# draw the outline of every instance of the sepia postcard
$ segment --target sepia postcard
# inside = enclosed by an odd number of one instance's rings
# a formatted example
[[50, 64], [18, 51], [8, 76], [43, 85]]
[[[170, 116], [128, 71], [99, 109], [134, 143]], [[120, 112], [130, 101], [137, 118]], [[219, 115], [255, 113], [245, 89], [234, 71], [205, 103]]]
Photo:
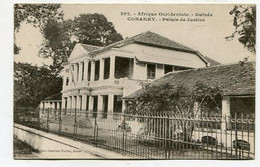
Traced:
[[256, 4], [100, 4], [14, 3], [14, 82], [13, 159], [114, 159], [135, 160], [139, 159], [180, 160], [255, 160], [255, 89], [256, 23]]

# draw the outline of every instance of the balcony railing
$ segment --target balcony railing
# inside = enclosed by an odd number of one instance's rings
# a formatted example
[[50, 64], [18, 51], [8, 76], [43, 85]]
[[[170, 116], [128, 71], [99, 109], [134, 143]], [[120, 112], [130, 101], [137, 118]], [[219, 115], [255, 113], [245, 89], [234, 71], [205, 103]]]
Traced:
[[134, 80], [126, 78], [121, 78], [119, 79], [106, 79], [95, 81], [78, 81], [71, 83], [67, 86], [65, 86], [64, 85], [63, 90], [76, 89], [74, 88], [89, 87], [87, 86], [91, 87], [106, 86], [114, 86], [112, 85], [120, 86], [131, 85], [136, 83], [136, 84], [140, 85], [141, 80]]

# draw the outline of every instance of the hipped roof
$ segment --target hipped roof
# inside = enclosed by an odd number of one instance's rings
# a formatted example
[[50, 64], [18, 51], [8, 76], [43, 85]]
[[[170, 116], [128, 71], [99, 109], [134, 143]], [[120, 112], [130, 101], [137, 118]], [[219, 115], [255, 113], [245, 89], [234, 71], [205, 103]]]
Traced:
[[[156, 80], [151, 83], [153, 85], [160, 85], [166, 83], [168, 83], [172, 85], [176, 85], [180, 84], [189, 89], [192, 89], [195, 84], [199, 82], [210, 87], [218, 87], [222, 90], [224, 95], [234, 96], [249, 95], [255, 95], [255, 64], [252, 62], [242, 62], [235, 64], [223, 65], [211, 67], [195, 69], [169, 73], [162, 77]], [[129, 99], [138, 97], [144, 90], [140, 89], [130, 95], [125, 97]]]
[[94, 55], [108, 50], [114, 48], [119, 48], [129, 44], [134, 43], [156, 47], [175, 50], [182, 52], [186, 52], [195, 54], [206, 63], [208, 63], [212, 66], [219, 65], [220, 63], [210, 58], [204, 56], [200, 53], [199, 52], [181, 44], [171, 40], [158, 34], [148, 31], [143, 33], [142, 33], [132, 37], [116, 42], [104, 47], [100, 47], [91, 45], [81, 44], [85, 50], [86, 50], [90, 53], [88, 54]]

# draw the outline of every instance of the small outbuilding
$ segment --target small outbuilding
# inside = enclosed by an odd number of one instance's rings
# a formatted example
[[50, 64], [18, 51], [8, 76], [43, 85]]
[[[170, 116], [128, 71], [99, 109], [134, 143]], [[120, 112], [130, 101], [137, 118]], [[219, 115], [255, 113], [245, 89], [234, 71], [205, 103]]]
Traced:
[[[234, 117], [235, 113], [241, 115], [254, 114], [255, 112], [255, 62], [241, 62], [236, 64], [220, 65], [211, 67], [194, 69], [169, 73], [162, 77], [150, 83], [156, 85], [167, 83], [174, 85], [180, 84], [189, 89], [191, 89], [198, 82], [210, 87], [216, 87], [220, 88], [223, 93], [222, 103], [220, 104], [222, 109], [222, 114], [227, 116]], [[139, 89], [130, 95], [125, 97], [126, 100], [135, 98], [139, 96], [143, 91], [143, 89]]]

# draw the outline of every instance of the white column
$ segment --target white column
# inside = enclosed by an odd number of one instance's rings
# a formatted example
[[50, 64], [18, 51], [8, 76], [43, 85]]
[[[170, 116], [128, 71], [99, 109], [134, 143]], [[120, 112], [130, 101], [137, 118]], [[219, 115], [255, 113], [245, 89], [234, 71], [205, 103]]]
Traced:
[[89, 96], [89, 111], [92, 112], [93, 112], [93, 96]]
[[40, 102], [40, 109], [44, 108], [43, 107], [43, 102]]
[[72, 96], [68, 96], [68, 103], [67, 101], [68, 104], [66, 114], [70, 113], [72, 109]]
[[98, 115], [96, 116], [101, 117], [102, 117], [103, 107], [103, 96], [102, 95], [98, 95]]
[[126, 105], [125, 100], [122, 100], [122, 113], [125, 113]]
[[64, 96], [63, 98], [62, 96], [62, 105], [61, 109], [65, 109], [65, 101], [66, 101]]
[[76, 109], [80, 110], [78, 109], [80, 109], [80, 104], [81, 106], [80, 101], [80, 95], [77, 95], [76, 98], [77, 103], [76, 104]]
[[87, 81], [88, 75], [88, 66], [89, 60], [84, 60], [84, 81]]
[[75, 64], [77, 63], [73, 64], [73, 70], [74, 68], [73, 73], [74, 82], [78, 81], [77, 80], [77, 72], [76, 74], [77, 68], [77, 64]]
[[74, 110], [75, 108], [78, 109], [77, 106], [78, 108], [78, 96], [74, 96]]
[[49, 107], [49, 102], [45, 102], [45, 108], [48, 109]]
[[[230, 118], [230, 97], [226, 96], [225, 95], [222, 99], [222, 115], [224, 118]], [[225, 119], [222, 119], [222, 123], [221, 128], [222, 130], [226, 130], [228, 128], [227, 125], [228, 124], [229, 126], [229, 123], [226, 124]], [[230, 119], [226, 119], [228, 120]]]
[[108, 114], [108, 118], [113, 118], [113, 114], [112, 116], [113, 112], [114, 100], [114, 93], [113, 95], [112, 93], [108, 95], [108, 112], [107, 110]]
[[109, 79], [114, 79], [115, 77], [115, 56], [111, 56], [110, 59], [110, 70]]
[[66, 82], [67, 76], [65, 75], [61, 78], [63, 78], [63, 90], [64, 90], [66, 86]]
[[104, 78], [104, 60], [102, 57], [100, 60], [100, 65], [99, 76], [99, 80], [103, 80]]
[[70, 95], [67, 99], [67, 109], [71, 109], [71, 98]]
[[76, 63], [76, 81], [79, 81], [79, 63]]
[[95, 61], [91, 61], [91, 76], [90, 81], [94, 81], [95, 75]]
[[155, 73], [155, 78], [159, 78], [163, 76], [164, 74], [164, 65], [158, 64], [156, 64], [155, 72], [156, 74]]
[[84, 94], [82, 96], [82, 116], [85, 116], [83, 115], [87, 116], [88, 112], [87, 114], [86, 107], [87, 102], [86, 104], [87, 100], [87, 96], [88, 95]]
[[78, 81], [81, 82], [82, 80], [82, 70], [83, 62], [80, 62], [79, 65], [79, 71], [78, 78], [79, 76]]
[[39, 115], [41, 119], [43, 112], [43, 102], [40, 102], [40, 110], [39, 114], [41, 115]]
[[74, 66], [74, 75], [73, 73], [74, 77], [74, 82], [78, 81], [77, 80], [77, 63], [75, 63]]
[[73, 111], [75, 108], [75, 97], [73, 95], [71, 101], [72, 99], [72, 103], [71, 108]]
[[197, 119], [200, 115], [200, 111], [199, 104], [196, 100], [196, 102], [194, 102], [193, 113]]
[[73, 83], [72, 82], [72, 73], [73, 73], [72, 69], [72, 65], [70, 63], [69, 65], [69, 85], [70, 87]]
[[55, 109], [55, 103], [57, 102], [52, 102], [52, 107], [50, 108]]
[[88, 95], [84, 94], [82, 96], [82, 110], [85, 111], [86, 109], [86, 102], [87, 96]]

